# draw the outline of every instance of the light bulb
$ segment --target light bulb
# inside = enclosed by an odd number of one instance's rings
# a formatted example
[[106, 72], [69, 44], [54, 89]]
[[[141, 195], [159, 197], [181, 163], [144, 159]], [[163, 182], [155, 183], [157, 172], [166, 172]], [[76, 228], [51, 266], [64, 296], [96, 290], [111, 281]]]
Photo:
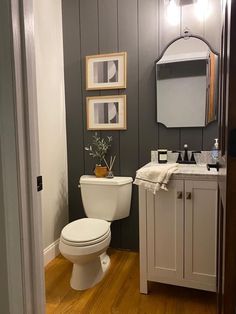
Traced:
[[197, 0], [197, 2], [195, 4], [195, 13], [197, 17], [200, 21], [202, 21], [208, 18], [212, 11], [212, 7], [209, 2], [208, 0]]
[[180, 8], [177, 4], [175, 0], [170, 0], [170, 1], [167, 7], [167, 19], [170, 24], [174, 26], [179, 24], [180, 20]]

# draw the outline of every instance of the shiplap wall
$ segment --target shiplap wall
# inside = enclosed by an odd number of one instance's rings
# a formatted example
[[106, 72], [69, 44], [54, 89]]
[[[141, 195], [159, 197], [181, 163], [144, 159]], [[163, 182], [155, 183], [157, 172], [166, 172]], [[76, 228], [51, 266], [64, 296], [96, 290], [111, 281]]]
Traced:
[[[86, 96], [117, 94], [127, 94], [127, 109], [128, 129], [124, 131], [105, 131], [99, 133], [103, 136], [113, 136], [112, 153], [117, 155], [114, 169], [115, 175], [130, 176], [135, 177], [135, 171], [150, 160], [150, 151], [159, 147], [171, 149], [181, 149], [184, 143], [188, 143], [190, 149], [196, 149], [207, 150], [211, 148], [214, 139], [217, 135], [217, 123], [215, 122], [204, 128], [180, 128], [168, 129], [156, 123], [155, 78], [155, 69], [154, 62], [169, 41], [180, 35], [186, 26], [194, 34], [200, 35], [207, 39], [215, 50], [219, 51], [220, 41], [220, 0], [209, 0], [213, 7], [214, 13], [205, 21], [198, 21], [194, 14], [192, 5], [183, 6], [178, 25], [171, 26], [166, 19], [164, 0], [63, 0], [62, 3], [66, 101], [69, 193], [69, 209], [70, 221], [84, 216], [80, 193], [78, 189], [79, 177], [84, 174], [92, 174], [94, 163], [84, 150], [84, 146], [89, 143], [94, 133], [86, 130], [86, 119], [85, 102]], [[127, 73], [128, 77], [126, 89], [117, 91], [85, 91], [85, 55], [114, 52], [118, 51], [127, 51], [128, 57]], [[138, 192], [135, 186], [133, 192], [130, 218], [112, 223], [112, 246], [116, 247], [134, 249], [138, 249]]]

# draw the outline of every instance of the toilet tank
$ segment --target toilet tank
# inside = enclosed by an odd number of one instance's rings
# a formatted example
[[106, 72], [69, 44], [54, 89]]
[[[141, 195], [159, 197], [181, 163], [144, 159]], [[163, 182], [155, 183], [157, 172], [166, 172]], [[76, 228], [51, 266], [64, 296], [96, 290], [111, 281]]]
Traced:
[[115, 177], [111, 179], [105, 178], [97, 178], [94, 176], [83, 175], [80, 179], [80, 183], [82, 199], [83, 204], [85, 212], [88, 218], [96, 218], [105, 220], [110, 221], [121, 219], [129, 216], [130, 211], [132, 188], [132, 181], [133, 181], [131, 177]]

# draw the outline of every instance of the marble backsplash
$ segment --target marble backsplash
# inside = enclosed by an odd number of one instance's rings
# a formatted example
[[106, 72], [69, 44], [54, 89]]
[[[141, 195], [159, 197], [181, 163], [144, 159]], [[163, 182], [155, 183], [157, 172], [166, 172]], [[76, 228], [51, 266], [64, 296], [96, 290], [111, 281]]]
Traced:
[[[196, 153], [194, 154], [197, 164], [203, 164], [212, 163], [211, 151], [203, 151], [200, 153]], [[178, 153], [173, 153], [172, 151], [168, 151], [167, 154], [168, 158], [168, 162], [176, 162], [176, 161], [178, 157]], [[157, 162], [158, 164], [158, 155], [157, 151], [152, 151], [151, 154], [151, 161], [153, 162]], [[190, 150], [188, 153], [190, 160], [192, 152]], [[182, 151], [182, 158], [184, 154], [184, 151]]]

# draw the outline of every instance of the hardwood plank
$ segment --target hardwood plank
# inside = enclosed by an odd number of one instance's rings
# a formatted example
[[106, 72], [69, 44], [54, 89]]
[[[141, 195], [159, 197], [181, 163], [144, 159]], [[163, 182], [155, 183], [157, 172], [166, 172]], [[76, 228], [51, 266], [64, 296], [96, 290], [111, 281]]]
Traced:
[[97, 314], [118, 313], [122, 314], [127, 313], [170, 314], [215, 314], [215, 294], [197, 290], [160, 284], [156, 283], [152, 283], [149, 295], [144, 295], [139, 293], [139, 255], [135, 252], [121, 251], [109, 249], [109, 254], [111, 258], [111, 265], [109, 270], [103, 281], [92, 288], [82, 292], [76, 291], [70, 288], [69, 281], [72, 264], [61, 256], [59, 256], [47, 265], [45, 274], [46, 278], [46, 300], [47, 298], [46, 311], [47, 314], [55, 313], [72, 313]]
[[202, 134], [203, 132], [202, 128], [197, 127], [195, 128], [181, 128], [180, 131], [180, 149], [183, 150], [184, 148], [184, 144], [187, 144], [189, 150], [202, 150]]
[[[117, 15], [117, 0], [98, 0], [98, 10], [99, 32], [99, 53], [110, 53], [118, 51], [118, 38]], [[112, 131], [108, 130], [106, 131], [101, 131], [101, 136], [104, 137], [108, 136], [112, 136], [112, 146], [109, 153], [113, 156], [116, 155], [116, 160], [113, 169], [114, 175], [120, 175], [120, 131]], [[100, 91], [100, 95], [115, 95], [119, 94], [119, 90], [108, 90], [104, 91]]]
[[[99, 43], [99, 53], [109, 53], [118, 51], [118, 40], [117, 17], [117, 0], [99, 0], [98, 5], [99, 37], [98, 35]], [[120, 131], [100, 131], [101, 137], [112, 136], [112, 146], [110, 150], [109, 154], [113, 156], [116, 155], [116, 159], [113, 168], [113, 173], [116, 175], [120, 175]], [[112, 239], [111, 243], [112, 247], [117, 248], [121, 248], [121, 233], [120, 220], [114, 222], [111, 228], [112, 235]], [[117, 90], [107, 90], [105, 91], [100, 91], [99, 94], [102, 95], [116, 95], [120, 92]]]
[[[79, 178], [84, 172], [84, 155], [83, 153], [84, 149], [83, 140], [77, 140], [79, 139], [83, 139], [83, 111], [81, 72], [80, 38], [79, 4], [79, 0], [62, 0], [63, 34], [64, 58], [65, 86], [66, 116], [68, 167], [68, 188], [70, 192], [69, 195], [69, 220], [72, 221], [78, 218], [84, 217], [84, 214], [82, 210], [79, 211], [76, 205], [77, 204], [81, 203], [81, 196], [78, 189]], [[75, 138], [76, 140], [76, 146], [75, 143]]]
[[111, 226], [111, 235], [112, 233], [111, 242], [111, 247], [116, 248], [122, 248], [121, 243], [121, 221], [119, 220], [117, 220], [113, 222]]
[[99, 24], [99, 52], [102, 53], [107, 53], [116, 52], [117, 50], [118, 45], [117, 22], [117, 0], [98, 0], [98, 4]]
[[168, 128], [164, 126], [165, 125], [159, 123], [158, 126], [158, 148], [160, 149], [177, 150], [181, 149], [180, 142], [180, 128]]
[[138, 210], [139, 206], [138, 199], [138, 188], [137, 186], [133, 186], [131, 206], [130, 212], [130, 216], [127, 218], [121, 220], [121, 243], [120, 248], [127, 249], [135, 250], [138, 251], [139, 245], [139, 222], [138, 224], [139, 218], [139, 214]]
[[[98, 54], [99, 50], [98, 31], [98, 13], [97, 0], [88, 0], [84, 1], [80, 1], [80, 12], [81, 44], [81, 58], [82, 66], [81, 71], [82, 83], [83, 91], [82, 89], [83, 97], [83, 116], [85, 117], [83, 122], [84, 134], [84, 145], [88, 145], [92, 141], [92, 137], [95, 132], [89, 131], [87, 130], [86, 117], [86, 96], [94, 96], [98, 95], [98, 91], [86, 91], [85, 86], [86, 79], [85, 74], [85, 56], [90, 55]], [[95, 166], [95, 161], [83, 150], [85, 162], [84, 163], [84, 174], [93, 174], [94, 164]], [[70, 48], [73, 49], [73, 46]]]
[[203, 145], [203, 150], [211, 150], [214, 143], [214, 139], [217, 138], [218, 138], [218, 129], [219, 129], [217, 121], [215, 121], [207, 125], [203, 130], [203, 142], [202, 147]]
[[138, 15], [139, 37], [139, 165], [141, 166], [150, 161], [150, 151], [157, 148], [157, 136], [158, 128], [156, 120], [155, 74], [155, 67], [154, 62], [156, 59], [158, 53], [157, 30], [157, 1], [153, 0], [138, 0]]
[[[138, 149], [139, 145], [138, 138], [138, 92], [137, 94], [138, 86], [138, 27], [137, 23], [138, 17], [137, 4], [137, 0], [131, 0], [127, 2], [126, 0], [118, 0], [118, 25], [119, 45], [119, 49], [127, 51], [127, 79], [128, 83], [127, 88], [124, 92], [127, 94], [127, 123], [128, 127], [126, 131], [120, 133], [120, 171], [121, 175], [130, 176], [134, 177], [137, 169], [138, 169]], [[136, 186], [133, 186], [132, 198], [130, 214], [128, 218], [121, 220], [121, 248], [138, 249], [138, 196], [136, 190], [137, 190]], [[130, 32], [126, 32], [128, 28]], [[132, 228], [132, 234], [130, 231]]]
[[[138, 96], [137, 89], [138, 91], [138, 32], [137, 21], [138, 17], [137, 6], [137, 0], [125, 1], [127, 0], [119, 0], [118, 5], [118, 19], [119, 49], [122, 51], [127, 51], [127, 80], [128, 84], [126, 90], [124, 92], [127, 96], [127, 123], [128, 127], [126, 131], [120, 132], [120, 169], [122, 175], [133, 176], [138, 168]], [[128, 28], [130, 32], [126, 32]]]

